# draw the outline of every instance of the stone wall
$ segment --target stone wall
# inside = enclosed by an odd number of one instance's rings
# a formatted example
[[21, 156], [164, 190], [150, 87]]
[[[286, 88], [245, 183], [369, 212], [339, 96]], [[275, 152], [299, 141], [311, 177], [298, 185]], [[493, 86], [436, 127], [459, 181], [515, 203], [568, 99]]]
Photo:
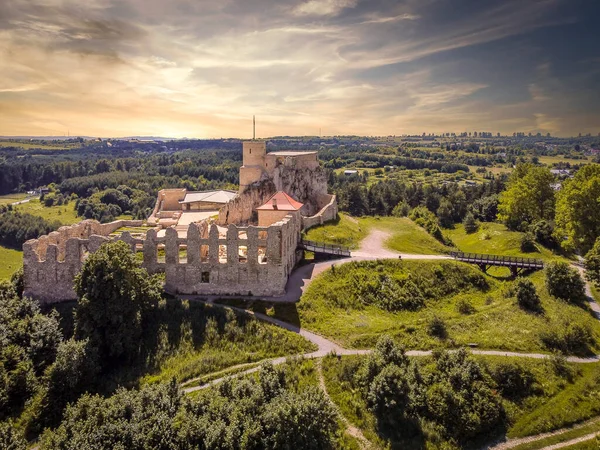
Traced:
[[337, 205], [336, 196], [328, 194], [323, 199], [322, 203], [325, 203], [325, 206], [316, 214], [312, 216], [308, 217], [302, 217], [302, 226], [303, 232], [315, 226], [321, 225], [329, 221], [336, 219], [338, 213], [338, 209]]
[[128, 231], [113, 239], [107, 235], [123, 226], [139, 225], [141, 221], [119, 221], [104, 225], [93, 221], [85, 221], [66, 230], [59, 230], [58, 234], [28, 241], [24, 245], [24, 295], [36, 298], [44, 304], [76, 299], [72, 281], [81, 268], [87, 255], [96, 251], [105, 242], [121, 240], [127, 243], [133, 252], [143, 252], [143, 266], [151, 273], [165, 273], [166, 289], [175, 293], [209, 295], [255, 295], [272, 296], [284, 294], [288, 276], [297, 262], [296, 250], [300, 236], [301, 221], [289, 215], [282, 220], [268, 227], [245, 227], [229, 225], [225, 238], [220, 236], [216, 225], [209, 226], [207, 222], [190, 225], [186, 238], [179, 238], [176, 229], [167, 228], [165, 237], [159, 238], [155, 229], [149, 229], [144, 239], [132, 237]]
[[262, 181], [252, 184], [235, 198], [224, 205], [219, 211], [219, 216], [217, 222], [219, 225], [224, 226], [231, 224], [245, 224], [251, 221], [255, 213], [255, 209], [265, 203], [271, 196], [277, 192], [275, 185], [271, 179], [263, 179]]

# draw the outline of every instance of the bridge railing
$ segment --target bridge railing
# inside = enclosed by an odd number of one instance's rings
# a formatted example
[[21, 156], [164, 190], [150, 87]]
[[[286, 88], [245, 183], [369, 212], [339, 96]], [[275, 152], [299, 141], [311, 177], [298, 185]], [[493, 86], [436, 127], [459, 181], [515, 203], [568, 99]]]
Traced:
[[302, 240], [301, 245], [304, 249], [317, 251], [322, 250], [323, 252], [333, 254], [350, 255], [350, 248], [338, 245], [306, 240]]
[[530, 268], [543, 268], [543, 261], [531, 258], [494, 255], [478, 254], [474, 253], [450, 252], [450, 256], [451, 256], [460, 261], [478, 264], [496, 265], [521, 267]]

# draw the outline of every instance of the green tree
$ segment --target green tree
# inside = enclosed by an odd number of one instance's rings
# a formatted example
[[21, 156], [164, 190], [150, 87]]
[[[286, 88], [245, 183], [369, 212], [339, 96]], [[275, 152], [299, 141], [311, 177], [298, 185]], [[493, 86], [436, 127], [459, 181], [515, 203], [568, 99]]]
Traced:
[[566, 262], [551, 262], [546, 265], [545, 272], [546, 278], [545, 282], [549, 293], [553, 296], [571, 302], [575, 302], [582, 301], [585, 297], [585, 284], [578, 271], [572, 268]]
[[6, 450], [26, 450], [28, 447], [27, 442], [21, 434], [17, 430], [13, 422], [8, 421], [6, 422], [0, 422], [0, 448]]
[[586, 276], [589, 281], [594, 282], [598, 286], [600, 286], [600, 238], [597, 238], [594, 245], [586, 255], [585, 260]]
[[78, 339], [89, 339], [90, 344], [97, 349], [101, 361], [122, 359], [131, 360], [139, 354], [144, 314], [158, 303], [161, 293], [160, 281], [157, 277], [148, 275], [145, 269], [140, 267], [128, 245], [121, 241], [104, 244], [94, 253], [89, 256], [75, 279], [75, 290], [79, 298], [75, 314], [75, 334]]
[[95, 377], [98, 372], [97, 357], [94, 349], [89, 346], [87, 341], [76, 341], [72, 339], [61, 343], [58, 349], [56, 360], [46, 371], [47, 391], [45, 400], [43, 418], [49, 426], [56, 426], [60, 421], [63, 410], [67, 404], [78, 399], [84, 393], [94, 387]]
[[518, 278], [515, 283], [517, 301], [520, 307], [526, 310], [535, 312], [539, 312], [541, 309], [541, 302], [536, 290], [535, 285], [529, 279], [523, 278]]
[[545, 219], [553, 219], [555, 196], [552, 184], [555, 179], [547, 167], [530, 164], [519, 164], [513, 172], [508, 183], [507, 188], [500, 196], [498, 208], [498, 219], [506, 223], [509, 228], [525, 231], [525, 227], [538, 220]]
[[478, 225], [475, 219], [475, 218], [471, 212], [468, 212], [465, 217], [464, 221], [463, 222], [464, 228], [466, 233], [469, 234], [475, 233], [478, 229]]
[[558, 193], [557, 198], [555, 225], [555, 237], [567, 251], [575, 250], [585, 253], [592, 248], [596, 240], [600, 235], [600, 165], [590, 164], [580, 168], [573, 178], [564, 181], [561, 189]]

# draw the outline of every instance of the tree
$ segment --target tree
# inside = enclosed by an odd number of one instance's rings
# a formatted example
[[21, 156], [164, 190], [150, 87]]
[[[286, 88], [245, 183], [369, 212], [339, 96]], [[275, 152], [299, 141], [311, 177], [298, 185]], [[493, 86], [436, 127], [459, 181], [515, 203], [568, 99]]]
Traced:
[[589, 281], [596, 283], [597, 286], [600, 286], [600, 236], [596, 241], [594, 245], [586, 255], [585, 260], [586, 276]]
[[585, 284], [578, 271], [570, 267], [567, 263], [561, 262], [551, 262], [546, 265], [545, 273], [546, 277], [545, 283], [549, 293], [553, 296], [571, 302], [577, 302], [585, 299]]
[[97, 349], [101, 361], [122, 359], [131, 360], [138, 355], [144, 314], [158, 303], [161, 293], [160, 281], [157, 277], [149, 276], [145, 269], [140, 267], [127, 244], [120, 241], [104, 244], [94, 253], [89, 256], [75, 279], [75, 290], [79, 298], [75, 314], [75, 334], [78, 339], [89, 339], [90, 344]]
[[521, 251], [527, 253], [536, 251], [537, 249], [535, 245], [535, 239], [532, 233], [527, 232], [523, 234], [521, 238], [520, 247]]
[[508, 183], [507, 188], [500, 196], [500, 201], [498, 207], [498, 218], [505, 223], [511, 229], [524, 231], [529, 224], [542, 219], [552, 219], [554, 212], [554, 191], [552, 187], [554, 180], [553, 176], [547, 167], [530, 164], [519, 164], [513, 172]]
[[463, 222], [464, 228], [466, 233], [469, 234], [475, 233], [478, 229], [478, 225], [472, 213], [468, 212], [465, 217], [464, 221]]
[[448, 200], [444, 199], [441, 202], [436, 214], [439, 220], [441, 226], [445, 228], [449, 228], [453, 227], [453, 211], [452, 204]]
[[88, 345], [88, 341], [76, 341], [72, 339], [62, 343], [58, 348], [56, 360], [48, 369], [45, 374], [48, 386], [44, 406], [44, 419], [48, 425], [55, 426], [59, 423], [63, 410], [67, 404], [78, 399], [84, 393], [92, 388], [98, 371], [96, 351]]
[[519, 306], [523, 309], [534, 312], [539, 312], [541, 309], [541, 302], [536, 290], [535, 286], [529, 279], [523, 278], [518, 278], [516, 281], [516, 296]]
[[564, 181], [562, 187], [557, 196], [555, 227], [555, 237], [565, 249], [571, 251], [575, 250], [585, 253], [592, 248], [596, 240], [600, 235], [600, 165], [594, 164], [588, 164], [579, 169], [573, 178]]

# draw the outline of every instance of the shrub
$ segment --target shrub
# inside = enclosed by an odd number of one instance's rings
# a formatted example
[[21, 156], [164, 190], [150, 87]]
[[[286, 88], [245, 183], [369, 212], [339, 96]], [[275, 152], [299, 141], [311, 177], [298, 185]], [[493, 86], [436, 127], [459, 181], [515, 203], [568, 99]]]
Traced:
[[590, 282], [594, 282], [598, 286], [600, 286], [600, 237], [599, 237], [590, 251], [586, 254], [585, 259], [586, 276]]
[[535, 378], [531, 372], [518, 363], [502, 362], [490, 370], [490, 374], [496, 383], [498, 389], [503, 396], [511, 398], [521, 398], [529, 396], [531, 393]]
[[561, 262], [551, 262], [546, 265], [545, 273], [546, 277], [545, 280], [547, 291], [553, 296], [571, 302], [577, 302], [582, 301], [585, 297], [585, 284], [578, 271], [570, 267], [567, 263]]
[[550, 350], [557, 350], [566, 354], [588, 354], [590, 351], [590, 345], [593, 344], [593, 338], [591, 330], [585, 325], [574, 322], [565, 322], [561, 325], [555, 326], [541, 333], [540, 338], [543, 344]]
[[443, 319], [436, 315], [434, 315], [427, 321], [427, 333], [432, 336], [443, 339], [447, 336], [447, 332], [446, 325]]
[[467, 315], [475, 312], [475, 308], [473, 306], [468, 300], [464, 299], [460, 299], [457, 303], [456, 305], [456, 309], [459, 313]]
[[409, 214], [411, 209], [409, 204], [406, 201], [402, 201], [395, 206], [392, 212], [393, 215], [397, 217], [407, 217]]
[[520, 248], [522, 252], [528, 253], [537, 251], [537, 249], [535, 245], [535, 240], [534, 235], [528, 232], [524, 234], [523, 233], [520, 244]]
[[518, 278], [515, 283], [515, 288], [517, 301], [520, 307], [523, 309], [534, 312], [541, 312], [541, 303], [540, 298], [533, 283], [529, 280], [524, 278]]
[[556, 247], [556, 241], [553, 236], [554, 228], [552, 222], [545, 220], [540, 220], [535, 223], [530, 227], [530, 231], [533, 235], [536, 241], [543, 245], [547, 247], [552, 248]]
[[468, 212], [465, 217], [463, 223], [465, 231], [467, 234], [471, 234], [476, 232], [478, 230], [479, 226], [475, 219], [475, 218], [471, 212]]

